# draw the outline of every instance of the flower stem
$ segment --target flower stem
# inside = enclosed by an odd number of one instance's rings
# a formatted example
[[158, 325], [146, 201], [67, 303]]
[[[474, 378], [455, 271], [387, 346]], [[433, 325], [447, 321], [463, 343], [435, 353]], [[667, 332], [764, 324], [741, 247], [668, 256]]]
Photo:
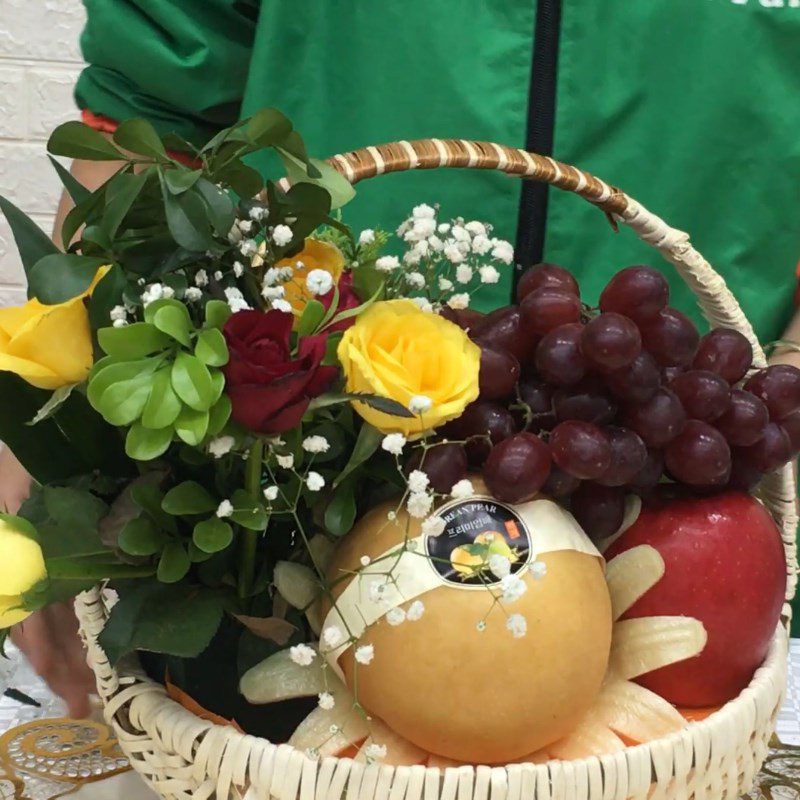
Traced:
[[148, 577], [154, 575], [156, 571], [155, 567], [148, 565], [137, 566], [114, 563], [105, 564], [72, 562], [66, 559], [57, 558], [46, 561], [47, 570], [49, 577], [57, 579], [94, 580], [135, 578]]
[[[243, 600], [249, 597], [252, 592], [255, 578], [258, 532], [242, 528], [241, 533], [238, 591], [239, 597]], [[258, 437], [250, 448], [245, 475], [245, 489], [252, 499], [258, 502], [260, 498], [264, 441]]]

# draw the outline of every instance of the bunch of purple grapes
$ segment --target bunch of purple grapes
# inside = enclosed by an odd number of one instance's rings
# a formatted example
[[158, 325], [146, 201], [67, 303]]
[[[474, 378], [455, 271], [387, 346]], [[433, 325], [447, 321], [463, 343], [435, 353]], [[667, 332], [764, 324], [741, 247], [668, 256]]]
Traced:
[[701, 338], [691, 319], [668, 305], [670, 288], [660, 272], [645, 266], [632, 266], [617, 273], [602, 292], [597, 314], [582, 303], [577, 282], [565, 268], [542, 263], [527, 270], [518, 284], [517, 304], [484, 316], [472, 311], [446, 312], [481, 347], [480, 398], [442, 432], [445, 438], [465, 440], [465, 445], [450, 444], [429, 451], [424, 467], [435, 487], [445, 491], [471, 467], [481, 469], [488, 487], [499, 500], [518, 504], [542, 491], [566, 503], [589, 534], [599, 539], [614, 532], [622, 522], [626, 493], [650, 494], [664, 479], [702, 493], [733, 489], [751, 491], [766, 474], [788, 463], [800, 450], [800, 370], [786, 365], [770, 366], [745, 377], [752, 366], [753, 350], [747, 338], [733, 329], [717, 328]]

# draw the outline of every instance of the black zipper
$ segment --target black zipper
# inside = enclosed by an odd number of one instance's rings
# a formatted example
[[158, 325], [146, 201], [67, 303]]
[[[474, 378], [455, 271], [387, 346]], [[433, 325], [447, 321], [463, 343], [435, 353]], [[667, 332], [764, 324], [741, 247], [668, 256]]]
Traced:
[[[526, 147], [529, 151], [548, 156], [552, 155], [553, 149], [556, 106], [556, 91], [562, 4], [563, 0], [538, 0], [533, 41], [533, 53], [528, 106]], [[543, 260], [545, 242], [549, 188], [546, 184], [525, 180], [522, 185], [519, 209], [516, 250], [517, 276], [527, 267]]]

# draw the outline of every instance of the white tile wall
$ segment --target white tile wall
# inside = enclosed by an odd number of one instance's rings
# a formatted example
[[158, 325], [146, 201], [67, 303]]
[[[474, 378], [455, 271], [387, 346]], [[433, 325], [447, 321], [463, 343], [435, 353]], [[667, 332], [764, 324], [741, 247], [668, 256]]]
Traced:
[[[49, 233], [51, 229], [60, 190], [60, 184], [47, 158], [45, 144], [50, 131], [61, 122], [79, 117], [72, 98], [72, 90], [81, 66], [78, 38], [83, 24], [84, 12], [81, 0], [0, 0], [0, 192], [28, 213]], [[5, 220], [0, 216], [0, 306], [18, 303], [24, 300], [24, 279], [14, 244]]]

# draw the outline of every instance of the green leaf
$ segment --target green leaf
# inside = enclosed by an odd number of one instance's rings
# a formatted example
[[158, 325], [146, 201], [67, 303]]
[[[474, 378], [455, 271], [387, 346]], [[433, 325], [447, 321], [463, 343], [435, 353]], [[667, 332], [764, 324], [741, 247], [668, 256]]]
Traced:
[[328, 216], [331, 209], [331, 198], [328, 192], [324, 189], [311, 183], [299, 183], [291, 187], [287, 193], [285, 198], [291, 213], [297, 215], [297, 221], [293, 224], [294, 242], [300, 243], [316, 229]]
[[292, 184], [305, 183], [311, 183], [324, 189], [330, 194], [332, 211], [341, 208], [353, 199], [356, 193], [355, 189], [346, 178], [327, 162], [317, 159], [310, 158], [309, 162], [318, 173], [318, 177], [310, 177], [307, 169], [300, 159], [283, 149], [278, 148], [287, 172], [287, 176]]
[[217, 247], [212, 236], [210, 222], [208, 218], [206, 205], [200, 196], [190, 191], [178, 196], [171, 194], [162, 178], [162, 193], [169, 231], [178, 244], [190, 251], [197, 252], [202, 252]]
[[22, 211], [4, 197], [0, 196], [0, 209], [5, 216], [14, 237], [21, 261], [27, 275], [29, 275], [34, 265], [46, 256], [58, 254], [59, 250], [46, 233]]
[[111, 237], [115, 236], [120, 226], [153, 173], [151, 168], [138, 173], [121, 172], [112, 178], [108, 183], [106, 189], [106, 204], [103, 214], [103, 226], [108, 232]]
[[45, 305], [53, 305], [65, 302], [87, 291], [99, 268], [108, 263], [108, 259], [60, 253], [56, 253], [42, 257], [32, 268], [29, 273], [29, 294]]
[[191, 344], [190, 331], [193, 326], [186, 306], [179, 303], [162, 306], [155, 312], [152, 322], [155, 327], [188, 348]]
[[78, 181], [59, 161], [48, 155], [50, 161], [57, 173], [63, 185], [73, 201], [76, 205], [84, 201], [90, 197], [91, 192]]
[[145, 428], [158, 429], [171, 427], [175, 422], [182, 408], [182, 403], [174, 391], [171, 384], [171, 369], [167, 366], [158, 371], [152, 378], [152, 388], [147, 402], [142, 412], [141, 423]]
[[326, 310], [324, 306], [318, 300], [312, 299], [307, 302], [298, 325], [297, 331], [299, 336], [308, 336], [315, 332], [325, 316]]
[[216, 510], [218, 502], [203, 486], [194, 481], [186, 481], [171, 489], [165, 496], [161, 505], [164, 511], [174, 516], [190, 515], [206, 513]]
[[219, 300], [211, 300], [206, 303], [205, 309], [206, 325], [221, 330], [232, 314], [230, 307], [226, 302]]
[[184, 406], [174, 424], [175, 432], [180, 439], [187, 444], [193, 446], [199, 445], [207, 435], [210, 420], [209, 411], [197, 411], [191, 408]]
[[355, 481], [351, 479], [339, 485], [325, 511], [324, 518], [325, 527], [333, 536], [341, 537], [350, 531], [354, 524], [357, 512], [355, 497]]
[[233, 530], [230, 524], [218, 518], [213, 518], [200, 522], [193, 529], [193, 542], [198, 549], [208, 554], [213, 554], [226, 549], [233, 542]]
[[165, 169], [163, 173], [164, 179], [168, 189], [171, 193], [176, 195], [181, 194], [195, 185], [204, 172], [200, 169], [194, 170], [190, 170], [184, 167], [177, 166], [173, 168]]
[[220, 370], [216, 369], [211, 371], [212, 385], [212, 404], [217, 403], [220, 399], [224, 390], [225, 384], [225, 380], [223, 372]]
[[407, 408], [397, 401], [376, 395], [361, 393], [328, 393], [313, 399], [308, 407], [311, 411], [350, 401], [362, 402], [378, 411], [395, 416], [406, 418], [413, 418], [414, 416]]
[[95, 331], [109, 324], [111, 310], [122, 303], [122, 295], [127, 283], [123, 270], [118, 264], [114, 264], [96, 286], [89, 301], [89, 311], [91, 326]]
[[245, 128], [247, 136], [252, 143], [264, 148], [283, 141], [292, 131], [292, 122], [281, 112], [274, 108], [263, 108], [254, 114], [249, 120]]
[[57, 127], [51, 135], [46, 148], [50, 153], [75, 159], [94, 161], [109, 161], [124, 160], [123, 154], [101, 133], [78, 121], [69, 121]]
[[160, 527], [174, 535], [178, 533], [178, 527], [175, 519], [164, 511], [161, 506], [164, 494], [157, 484], [150, 482], [137, 482], [131, 488], [131, 500], [151, 517], [156, 523]]
[[67, 400], [77, 384], [72, 384], [56, 389], [48, 400], [37, 412], [34, 418], [28, 424], [32, 426], [52, 417], [56, 412]]
[[66, 247], [72, 243], [78, 230], [92, 216], [98, 214], [105, 201], [108, 182], [99, 189], [91, 194], [88, 198], [71, 209], [66, 216], [62, 225], [61, 234], [62, 241]]
[[346, 478], [368, 460], [377, 450], [383, 438], [384, 434], [368, 423], [364, 422], [361, 427], [349, 460], [341, 472], [335, 479], [333, 483], [334, 488], [338, 487]]
[[172, 440], [173, 431], [170, 427], [156, 430], [147, 428], [138, 423], [131, 427], [126, 436], [125, 449], [128, 456], [136, 461], [148, 461], [159, 457], [167, 450]]
[[179, 352], [172, 369], [172, 386], [182, 401], [196, 411], [207, 411], [215, 401], [211, 375], [207, 367], [197, 358], [184, 352]]
[[138, 118], [126, 120], [119, 124], [113, 135], [114, 142], [127, 151], [157, 159], [164, 159], [168, 156], [160, 138], [150, 122], [144, 119]]
[[232, 409], [232, 404], [228, 397], [223, 395], [219, 399], [212, 407], [209, 413], [209, 419], [207, 435], [213, 437], [219, 435], [225, 427], [230, 417]]
[[219, 627], [224, 611], [224, 598], [220, 593], [207, 590], [203, 587], [169, 586], [152, 581], [138, 581], [125, 586], [100, 637], [100, 644], [113, 665], [124, 655], [139, 649], [186, 658], [195, 658], [207, 647]]
[[97, 409], [109, 424], [117, 426], [126, 426], [131, 424], [139, 418], [150, 395], [153, 380], [149, 374], [139, 374], [127, 380], [114, 383], [105, 390], [100, 398]]
[[192, 563], [203, 563], [209, 560], [213, 555], [203, 551], [198, 548], [194, 541], [190, 541], [188, 547], [188, 553]]
[[160, 351], [167, 347], [171, 342], [170, 338], [151, 324], [143, 322], [137, 322], [120, 328], [110, 327], [103, 328], [98, 331], [98, 341], [102, 349], [107, 355], [122, 359], [139, 359]]
[[235, 509], [230, 518], [232, 521], [250, 530], [257, 531], [261, 531], [265, 530], [268, 520], [268, 513], [261, 503], [255, 500], [243, 489], [238, 489], [230, 499]]
[[217, 328], [210, 328], [199, 333], [195, 348], [195, 356], [206, 365], [214, 367], [221, 367], [228, 363], [229, 357], [227, 345], [223, 335]]
[[166, 545], [162, 551], [157, 571], [158, 580], [163, 583], [170, 584], [179, 582], [186, 576], [190, 568], [191, 564], [187, 551], [181, 543], [171, 541]]
[[253, 197], [263, 189], [264, 181], [261, 173], [238, 160], [227, 165], [224, 169], [215, 172], [215, 179], [227, 185], [241, 197]]
[[346, 320], [360, 315], [376, 302], [380, 298], [384, 291], [384, 285], [382, 284], [367, 301], [356, 307], [335, 314], [332, 319], [325, 324], [325, 328], [332, 327]]
[[120, 533], [118, 545], [123, 552], [129, 555], [140, 557], [150, 556], [160, 553], [166, 541], [166, 537], [163, 531], [156, 526], [149, 518], [139, 517], [129, 521]]
[[98, 410], [102, 396], [108, 388], [117, 383], [134, 379], [144, 375], [151, 375], [161, 363], [161, 359], [155, 358], [146, 358], [134, 361], [119, 361], [111, 357], [106, 357], [95, 364], [89, 376], [87, 395], [92, 406]]
[[236, 216], [234, 204], [229, 194], [221, 189], [215, 184], [205, 178], [200, 178], [194, 187], [194, 191], [203, 201], [207, 209], [207, 216], [215, 233], [221, 237], [226, 237], [234, 223]]
[[81, 252], [85, 255], [103, 255], [108, 253], [112, 249], [112, 244], [108, 233], [101, 227], [95, 224], [86, 226], [81, 235]]

